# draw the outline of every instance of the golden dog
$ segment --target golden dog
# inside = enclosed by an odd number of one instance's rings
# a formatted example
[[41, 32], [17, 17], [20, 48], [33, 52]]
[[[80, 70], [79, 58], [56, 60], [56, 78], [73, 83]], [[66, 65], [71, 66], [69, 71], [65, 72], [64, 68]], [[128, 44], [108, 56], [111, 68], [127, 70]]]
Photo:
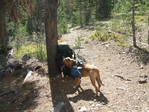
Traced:
[[[89, 76], [92, 84], [95, 88], [96, 92], [97, 97], [98, 96], [98, 92], [100, 92], [100, 89], [101, 85], [104, 85], [102, 82], [100, 78], [100, 74], [98, 68], [97, 67], [93, 65], [85, 64], [82, 69], [81, 77], [84, 77]], [[70, 67], [70, 68], [74, 66], [75, 60], [69, 57], [67, 57], [63, 59], [63, 62], [65, 66]], [[80, 78], [75, 78], [75, 86], [78, 87], [80, 86], [81, 82], [81, 78], [79, 77]], [[97, 80], [98, 88], [95, 83], [96, 83]]]

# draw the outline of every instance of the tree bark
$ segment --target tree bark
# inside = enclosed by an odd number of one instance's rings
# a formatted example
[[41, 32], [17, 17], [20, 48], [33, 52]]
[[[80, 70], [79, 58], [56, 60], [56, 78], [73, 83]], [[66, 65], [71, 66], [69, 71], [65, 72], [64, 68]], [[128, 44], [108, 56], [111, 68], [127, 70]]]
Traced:
[[103, 5], [102, 2], [104, 1], [100, 0], [96, 0], [96, 5], [95, 14], [96, 20], [100, 20], [101, 18], [101, 14], [102, 16], [101, 11], [101, 6]]
[[46, 9], [45, 18], [45, 24], [46, 40], [47, 55], [48, 61], [48, 66], [49, 76], [52, 77], [57, 75], [58, 71], [56, 66], [56, 62], [57, 48], [58, 43], [57, 42], [58, 37], [57, 26], [57, 10], [58, 0], [47, 0], [46, 6], [47, 5]]
[[147, 36], [148, 40], [147, 42], [148, 44], [148, 48], [149, 46], [149, 16], [148, 19], [148, 38]]
[[0, 48], [2, 51], [6, 51], [8, 42], [8, 37], [6, 29], [5, 15], [5, 0], [0, 0]]
[[96, 5], [95, 8], [95, 19], [98, 20], [98, 0], [96, 0], [95, 5]]
[[133, 39], [133, 46], [136, 47], [137, 47], [136, 40], [136, 36], [135, 31], [136, 33], [135, 22], [135, 7], [133, 2], [132, 9], [132, 27]]
[[82, 1], [80, 1], [79, 11], [80, 21], [80, 27], [83, 27], [82, 18]]

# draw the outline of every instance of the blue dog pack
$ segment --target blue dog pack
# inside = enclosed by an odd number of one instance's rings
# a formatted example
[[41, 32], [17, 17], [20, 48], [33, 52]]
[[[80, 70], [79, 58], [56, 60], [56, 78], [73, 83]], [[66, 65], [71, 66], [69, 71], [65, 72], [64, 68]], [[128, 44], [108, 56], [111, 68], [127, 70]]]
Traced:
[[82, 67], [72, 67], [71, 70], [71, 75], [74, 77], [81, 77], [82, 69]]

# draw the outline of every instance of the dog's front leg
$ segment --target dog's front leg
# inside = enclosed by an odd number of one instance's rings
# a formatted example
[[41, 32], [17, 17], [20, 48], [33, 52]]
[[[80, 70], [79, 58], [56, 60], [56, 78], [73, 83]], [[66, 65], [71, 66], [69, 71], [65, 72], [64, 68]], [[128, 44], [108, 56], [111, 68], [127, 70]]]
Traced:
[[75, 78], [75, 89], [77, 89], [79, 93], [80, 93], [84, 91], [82, 87], [80, 86], [81, 82], [81, 78]]
[[79, 87], [81, 83], [81, 79], [79, 78], [75, 78], [75, 88], [78, 88]]

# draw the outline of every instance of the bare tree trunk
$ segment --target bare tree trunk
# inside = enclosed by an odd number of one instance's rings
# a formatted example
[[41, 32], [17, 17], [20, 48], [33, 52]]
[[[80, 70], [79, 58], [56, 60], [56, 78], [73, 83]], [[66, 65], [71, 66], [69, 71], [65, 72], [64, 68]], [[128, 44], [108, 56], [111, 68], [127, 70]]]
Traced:
[[58, 0], [47, 0], [46, 6], [47, 5], [46, 9], [45, 18], [45, 23], [46, 39], [46, 44], [47, 52], [48, 64], [49, 76], [53, 76], [52, 77], [56, 75], [57, 75], [58, 71], [56, 66], [56, 62], [57, 48], [57, 43], [58, 45], [57, 41], [58, 37], [57, 26], [57, 10]]
[[[27, 29], [30, 35], [31, 34], [33, 33], [33, 8], [32, 6], [30, 10], [31, 12], [30, 16], [29, 14], [28, 16]], [[31, 2], [32, 4], [32, 1]]]
[[33, 26], [32, 22], [33, 18], [32, 13], [31, 16], [28, 16], [28, 20], [27, 27], [29, 29], [27, 29], [30, 35], [31, 33], [32, 35], [33, 30]]
[[95, 11], [95, 19], [98, 20], [99, 19], [98, 16], [99, 18], [98, 13], [98, 9], [99, 7], [98, 0], [96, 0], [95, 4], [96, 4], [95, 8], [96, 6]]
[[4, 6], [5, 4], [5, 0], [0, 0], [0, 48], [2, 51], [6, 51], [7, 46], [8, 42], [8, 38], [6, 28], [5, 15], [5, 10]]
[[136, 43], [136, 39], [135, 30], [136, 32], [135, 25], [135, 20], [134, 15], [135, 17], [135, 11], [134, 4], [133, 2], [132, 11], [132, 27], [133, 39], [133, 46], [136, 47], [137, 47]]
[[80, 19], [80, 26], [83, 27], [82, 18], [82, 1], [80, 1], [79, 13]]
[[148, 44], [148, 48], [149, 46], [149, 16], [148, 19], [148, 43], [147, 41]]

